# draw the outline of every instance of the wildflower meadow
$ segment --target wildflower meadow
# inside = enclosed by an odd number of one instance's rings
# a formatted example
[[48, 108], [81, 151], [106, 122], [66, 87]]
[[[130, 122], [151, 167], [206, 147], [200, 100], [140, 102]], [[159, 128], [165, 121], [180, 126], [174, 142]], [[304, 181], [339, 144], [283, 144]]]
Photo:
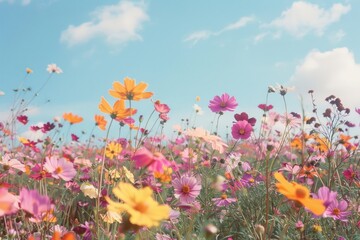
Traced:
[[[47, 66], [48, 76], [38, 90], [26, 85], [14, 86], [13, 92], [8, 92], [0, 98], [12, 98], [12, 105], [7, 108], [8, 116], [0, 125], [0, 239], [44, 240], [107, 239], [145, 239], [168, 240], [212, 239], [225, 240], [248, 239], [264, 240], [269, 239], [309, 239], [353, 240], [360, 239], [360, 162], [359, 139], [353, 132], [359, 131], [360, 108], [350, 109], [336, 96], [329, 94], [327, 98], [315, 100], [316, 92], [309, 89], [307, 97], [312, 103], [312, 109], [291, 109], [287, 104], [288, 88], [284, 86], [269, 86], [264, 93], [265, 102], [251, 102], [260, 114], [255, 116], [241, 110], [236, 95], [220, 92], [211, 99], [201, 99], [213, 114], [208, 120], [209, 129], [202, 127], [197, 121], [197, 117], [203, 110], [197, 103], [201, 98], [195, 98], [191, 116], [183, 119], [174, 119], [179, 123], [173, 127], [168, 124], [174, 110], [166, 103], [167, 99], [157, 100], [156, 89], [134, 76], [127, 77], [108, 86], [108, 95], [92, 94], [98, 98], [97, 112], [93, 115], [93, 127], [81, 136], [73, 127], [83, 124], [84, 118], [77, 112], [62, 112], [61, 116], [43, 120], [42, 124], [36, 124], [29, 114], [29, 108], [40, 92], [47, 91], [48, 82], [62, 77], [63, 70], [54, 63]], [[23, 82], [34, 76], [33, 69], [26, 68]], [[349, 113], [357, 113], [357, 123], [349, 120]], [[134, 106], [141, 106], [150, 110], [150, 114], [144, 113]], [[271, 99], [281, 99], [284, 105], [275, 105]], [[31, 138], [22, 134], [25, 129], [32, 134]]]

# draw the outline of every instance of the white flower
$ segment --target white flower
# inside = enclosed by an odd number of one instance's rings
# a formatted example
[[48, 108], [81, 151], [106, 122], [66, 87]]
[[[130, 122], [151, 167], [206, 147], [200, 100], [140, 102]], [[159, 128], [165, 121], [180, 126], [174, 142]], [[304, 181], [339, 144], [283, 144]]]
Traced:
[[0, 90], [0, 96], [6, 95], [4, 94], [6, 93]]
[[196, 113], [196, 114], [201, 115], [203, 114], [203, 109], [202, 111], [201, 107], [196, 104], [194, 104], [193, 107]]
[[93, 185], [88, 182], [83, 183], [80, 187], [80, 189], [84, 194], [85, 196], [89, 196], [88, 197], [93, 199], [98, 197], [98, 189], [93, 186]]
[[47, 71], [50, 73], [55, 73], [59, 74], [63, 72], [61, 68], [60, 68], [55, 64], [49, 64], [47, 68]]

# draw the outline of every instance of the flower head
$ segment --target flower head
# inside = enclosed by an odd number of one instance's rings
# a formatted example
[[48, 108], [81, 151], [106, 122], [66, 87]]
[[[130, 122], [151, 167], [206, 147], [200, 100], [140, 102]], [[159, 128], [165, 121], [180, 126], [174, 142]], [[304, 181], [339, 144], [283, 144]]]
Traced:
[[83, 121], [83, 118], [79, 116], [75, 115], [71, 113], [64, 113], [63, 116], [64, 120], [69, 122], [71, 125], [74, 124], [79, 123]]
[[163, 172], [165, 168], [170, 166], [171, 164], [164, 156], [162, 153], [158, 152], [153, 153], [143, 147], [137, 150], [132, 158], [135, 162], [135, 166], [138, 168], [142, 168], [140, 167], [146, 168], [151, 172], [155, 172], [163, 173]]
[[131, 108], [127, 108], [126, 109], [124, 100], [117, 100], [114, 104], [112, 108], [109, 103], [106, 101], [104, 97], [102, 97], [99, 106], [100, 111], [104, 113], [109, 114], [112, 119], [114, 119], [121, 120], [133, 115], [136, 113], [136, 109]]
[[231, 203], [235, 203], [237, 201], [236, 198], [228, 198], [226, 194], [224, 193], [223, 193], [220, 198], [213, 198], [212, 200], [217, 207], [221, 207], [230, 205]]
[[306, 187], [301, 185], [294, 182], [288, 182], [281, 173], [275, 172], [274, 176], [279, 183], [276, 183], [276, 185], [278, 192], [286, 196], [288, 199], [293, 200], [298, 202], [315, 214], [320, 215], [324, 213], [325, 209], [325, 207], [323, 201], [319, 199], [314, 199], [310, 197], [310, 192]]
[[96, 115], [94, 116], [95, 120], [95, 125], [101, 129], [101, 130], [105, 130], [106, 128], [107, 121], [105, 120], [104, 116], [98, 115]]
[[337, 201], [339, 200], [335, 199], [334, 199], [332, 203], [327, 207], [325, 212], [324, 213], [324, 217], [330, 217], [334, 219], [335, 220], [339, 220], [345, 222], [349, 221], [348, 220], [347, 218], [350, 214], [351, 216], [351, 211], [346, 211], [348, 207], [348, 203], [344, 200]]
[[47, 71], [50, 73], [55, 73], [59, 74], [63, 72], [61, 68], [60, 68], [55, 64], [49, 64], [47, 68]]
[[52, 156], [47, 158], [45, 163], [44, 166], [47, 172], [51, 173], [53, 178], [59, 179], [63, 179], [64, 181], [68, 181], [72, 180], [77, 173], [77, 172], [74, 167], [72, 162], [70, 162], [63, 158], [57, 158], [56, 156]]
[[26, 125], [28, 122], [29, 121], [27, 116], [23, 115], [19, 115], [21, 116], [17, 116], [17, 120], [23, 124]]
[[130, 216], [129, 221], [133, 224], [140, 226], [151, 227], [159, 225], [160, 221], [164, 220], [169, 218], [170, 212], [170, 207], [166, 205], [161, 205], [152, 198], [153, 192], [150, 187], [146, 187], [142, 189], [135, 188], [132, 184], [120, 182], [117, 186], [113, 188], [113, 192], [116, 197], [123, 201], [123, 203], [118, 203], [111, 200], [110, 198], [106, 197], [109, 204], [108, 209], [114, 212], [127, 212]]
[[108, 158], [112, 159], [118, 155], [122, 150], [121, 144], [120, 144], [116, 142], [109, 142], [111, 143], [107, 144], [105, 151], [105, 154]]
[[234, 124], [232, 127], [232, 132], [231, 132], [234, 139], [238, 140], [239, 139], [248, 139], [250, 136], [253, 129], [251, 125], [248, 121], [244, 120], [234, 123]]
[[143, 91], [147, 88], [147, 84], [143, 82], [140, 82], [137, 86], [135, 80], [128, 77], [127, 76], [124, 80], [124, 84], [121, 84], [121, 83], [117, 81], [113, 83], [113, 89], [109, 90], [109, 94], [114, 97], [117, 98], [124, 100], [131, 100], [138, 101], [142, 99], [146, 99], [150, 98], [153, 94], [152, 92], [145, 92]]
[[181, 203], [192, 203], [195, 199], [200, 193], [201, 187], [201, 185], [195, 177], [191, 176], [183, 176], [180, 178], [175, 179], [171, 182], [174, 187], [174, 192], [175, 190], [174, 196], [179, 199]]
[[210, 102], [208, 106], [212, 112], [216, 112], [216, 113], [220, 112], [229, 111], [234, 111], [235, 109], [238, 105], [234, 96], [230, 97], [227, 93], [225, 93], [220, 96], [215, 96]]
[[13, 194], [9, 193], [7, 188], [0, 187], [0, 216], [4, 216], [4, 215], [13, 213], [17, 211], [18, 207], [17, 208], [18, 203], [18, 199]]

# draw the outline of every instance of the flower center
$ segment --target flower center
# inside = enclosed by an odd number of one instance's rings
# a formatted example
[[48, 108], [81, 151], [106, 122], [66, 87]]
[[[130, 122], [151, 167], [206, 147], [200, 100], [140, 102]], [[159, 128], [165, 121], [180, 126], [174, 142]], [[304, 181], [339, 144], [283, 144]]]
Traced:
[[147, 211], [148, 207], [149, 206], [145, 203], [139, 203], [133, 208], [136, 210], [142, 213], [145, 213]]
[[295, 195], [299, 198], [304, 198], [306, 195], [306, 191], [302, 190], [304, 189], [297, 188], [295, 192]]
[[245, 130], [243, 129], [239, 129], [239, 133], [240, 135], [244, 135], [245, 134]]
[[221, 197], [221, 199], [227, 199], [227, 195], [226, 194], [222, 194]]
[[252, 178], [251, 178], [248, 180], [250, 183], [254, 183], [256, 181]]
[[332, 213], [337, 216], [339, 216], [341, 211], [337, 208], [336, 208], [334, 209], [333, 209]]
[[58, 167], [55, 169], [55, 173], [58, 174], [62, 173], [63, 171], [64, 170], [60, 167]]
[[189, 186], [185, 184], [185, 185], [182, 186], [182, 192], [187, 194], [188, 193], [190, 192], [190, 187]]
[[220, 105], [220, 107], [224, 108], [225, 106], [226, 108], [226, 103], [225, 102], [221, 102]]

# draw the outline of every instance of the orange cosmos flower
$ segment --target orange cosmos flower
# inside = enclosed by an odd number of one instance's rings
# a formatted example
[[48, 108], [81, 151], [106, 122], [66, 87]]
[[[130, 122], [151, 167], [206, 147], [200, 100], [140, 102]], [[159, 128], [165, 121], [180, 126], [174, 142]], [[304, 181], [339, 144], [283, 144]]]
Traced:
[[106, 126], [107, 122], [103, 116], [99, 115], [96, 115], [94, 116], [95, 120], [95, 125], [98, 126], [101, 130], [105, 130], [106, 128]]
[[71, 113], [64, 113], [63, 116], [64, 120], [68, 121], [70, 124], [74, 124], [79, 123], [83, 121], [83, 118], [77, 115], [75, 115]]
[[76, 235], [75, 233], [71, 231], [66, 233], [62, 236], [61, 237], [61, 233], [57, 231], [55, 231], [51, 239], [52, 240], [76, 240]]
[[276, 172], [274, 175], [275, 179], [280, 182], [275, 184], [276, 185], [278, 192], [284, 195], [289, 199], [298, 202], [315, 214], [318, 215], [322, 215], [325, 210], [326, 209], [324, 205], [322, 200], [318, 199], [314, 199], [310, 197], [310, 192], [306, 187], [301, 185], [294, 182], [288, 182], [281, 173]]
[[124, 100], [117, 100], [114, 104], [112, 108], [109, 103], [106, 101], [104, 97], [102, 97], [99, 106], [101, 112], [109, 114], [112, 119], [124, 119], [129, 116], [133, 115], [136, 113], [136, 109], [131, 108], [125, 108], [125, 104]]
[[150, 98], [153, 94], [152, 92], [145, 92], [143, 91], [147, 88], [147, 84], [143, 82], [140, 82], [137, 86], [135, 80], [128, 77], [127, 76], [124, 80], [124, 85], [117, 81], [113, 83], [113, 89], [109, 90], [109, 94], [114, 97], [117, 98], [125, 100], [132, 100], [137, 101], [142, 99], [146, 99]]

